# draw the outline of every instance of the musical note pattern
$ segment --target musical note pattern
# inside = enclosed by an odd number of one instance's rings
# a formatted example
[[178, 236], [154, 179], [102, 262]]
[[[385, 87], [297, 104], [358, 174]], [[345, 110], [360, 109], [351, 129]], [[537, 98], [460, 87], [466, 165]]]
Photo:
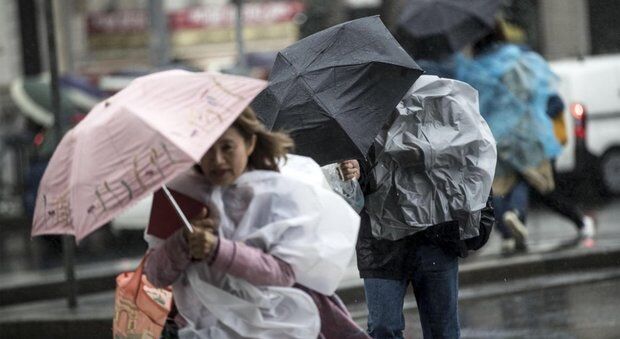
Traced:
[[[185, 151], [178, 147], [178, 142], [173, 143], [162, 134], [158, 139], [159, 144], [133, 148], [133, 154], [124, 155], [122, 164], [126, 168], [116, 168], [101, 182], [93, 183], [93, 193], [78, 197], [81, 201], [72, 200], [75, 188], [68, 185], [65, 191], [58, 194], [42, 193], [39, 198], [43, 206], [43, 229], [62, 229], [69, 233], [77, 232], [74, 226], [85, 227], [89, 225], [98, 225], [112, 218], [114, 213], [160, 186], [176, 174], [190, 167], [194, 163]], [[239, 77], [203, 74], [205, 80], [203, 90], [197, 90], [189, 105], [180, 106], [181, 112], [174, 116], [186, 121], [170, 131], [186, 140], [194, 140], [189, 145], [200, 145], [202, 138], [211, 136], [227, 127], [223, 122], [232, 122], [241, 109], [260, 89], [264, 88], [264, 82], [244, 79]], [[114, 96], [105, 101], [104, 109], [94, 114], [102, 114], [106, 111], [112, 112], [115, 108]], [[80, 225], [74, 225], [75, 218], [79, 219]], [[77, 205], [72, 206], [72, 201]]]

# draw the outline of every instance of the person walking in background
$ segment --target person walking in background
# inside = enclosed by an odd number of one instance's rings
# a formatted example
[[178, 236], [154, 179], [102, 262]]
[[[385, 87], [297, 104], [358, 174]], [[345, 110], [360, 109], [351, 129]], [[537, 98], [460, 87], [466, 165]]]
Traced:
[[236, 121], [205, 154], [195, 170], [169, 183], [170, 188], [186, 194], [208, 206], [192, 220], [193, 232], [178, 230], [166, 239], [147, 237], [150, 247], [145, 266], [145, 275], [157, 288], [171, 285], [178, 313], [179, 337], [184, 338], [367, 338], [366, 334], [354, 323], [342, 302], [333, 294], [353, 253], [353, 247], [359, 224], [359, 218], [340, 197], [328, 190], [303, 183], [279, 173], [278, 163], [294, 145], [286, 134], [267, 131], [251, 110], [246, 109]]
[[[533, 188], [531, 192], [546, 206], [552, 210], [568, 219], [573, 223], [577, 230], [577, 235], [574, 243], [586, 248], [592, 248], [595, 244], [594, 237], [596, 232], [595, 225], [593, 218], [584, 214], [582, 210], [576, 205], [576, 203], [563, 195], [555, 189], [545, 194], [542, 194]], [[563, 114], [565, 107], [564, 103], [558, 95], [554, 94], [549, 97], [547, 108], [547, 114], [552, 119], [554, 130], [554, 135], [563, 146], [566, 142], [566, 128], [563, 122]], [[555, 159], [551, 159], [551, 165], [554, 177], [556, 176]]]
[[554, 87], [556, 79], [545, 60], [536, 53], [507, 42], [500, 23], [497, 21], [494, 30], [473, 45], [473, 59], [458, 58], [456, 78], [470, 84], [478, 90], [480, 99], [480, 111], [490, 127], [497, 141], [498, 161], [493, 187], [495, 198], [494, 202], [498, 228], [502, 237], [502, 253], [509, 254], [527, 251], [527, 236], [526, 219], [529, 201], [528, 202], [529, 187], [544, 195], [553, 191], [555, 185], [551, 163], [561, 152], [561, 146], [554, 136], [551, 120], [547, 114], [547, 106], [549, 99], [556, 91]]

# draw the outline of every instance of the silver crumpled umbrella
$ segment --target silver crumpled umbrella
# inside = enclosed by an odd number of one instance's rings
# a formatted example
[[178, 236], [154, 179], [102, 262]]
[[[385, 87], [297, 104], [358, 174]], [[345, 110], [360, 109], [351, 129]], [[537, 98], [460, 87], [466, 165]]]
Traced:
[[420, 77], [398, 105], [392, 120], [375, 139], [375, 153], [376, 165], [373, 170], [377, 188], [367, 199], [366, 206], [370, 215], [373, 235], [378, 238], [397, 240], [440, 223], [455, 220], [459, 221], [461, 240], [477, 236], [481, 209], [485, 206], [493, 181], [497, 156], [495, 140], [487, 124], [480, 114], [477, 91], [465, 83], [454, 80], [425, 75]]

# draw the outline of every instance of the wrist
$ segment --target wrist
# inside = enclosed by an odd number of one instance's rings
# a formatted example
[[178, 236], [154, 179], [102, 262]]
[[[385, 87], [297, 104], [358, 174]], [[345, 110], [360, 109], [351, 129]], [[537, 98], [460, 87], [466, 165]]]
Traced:
[[219, 251], [220, 245], [219, 237], [215, 237], [214, 244], [211, 251], [207, 256], [206, 258], [207, 262], [208, 265], [212, 265], [215, 260], [217, 256]]

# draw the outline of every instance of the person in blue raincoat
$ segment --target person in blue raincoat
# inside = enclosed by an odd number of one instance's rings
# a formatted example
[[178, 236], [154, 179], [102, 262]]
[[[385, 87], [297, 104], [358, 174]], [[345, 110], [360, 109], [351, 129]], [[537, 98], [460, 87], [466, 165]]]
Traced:
[[456, 78], [470, 84], [479, 91], [480, 111], [490, 127], [497, 142], [498, 162], [493, 186], [496, 217], [503, 240], [502, 251], [506, 254], [527, 250], [526, 242], [527, 230], [525, 226], [528, 202], [528, 185], [543, 194], [553, 191], [554, 183], [550, 159], [556, 158], [561, 151], [561, 147], [553, 133], [552, 123], [546, 112], [548, 100], [556, 91], [554, 86], [556, 79], [545, 60], [538, 54], [515, 44], [507, 43], [499, 23], [493, 32], [484, 37], [473, 46], [473, 59], [458, 57], [456, 65]]

